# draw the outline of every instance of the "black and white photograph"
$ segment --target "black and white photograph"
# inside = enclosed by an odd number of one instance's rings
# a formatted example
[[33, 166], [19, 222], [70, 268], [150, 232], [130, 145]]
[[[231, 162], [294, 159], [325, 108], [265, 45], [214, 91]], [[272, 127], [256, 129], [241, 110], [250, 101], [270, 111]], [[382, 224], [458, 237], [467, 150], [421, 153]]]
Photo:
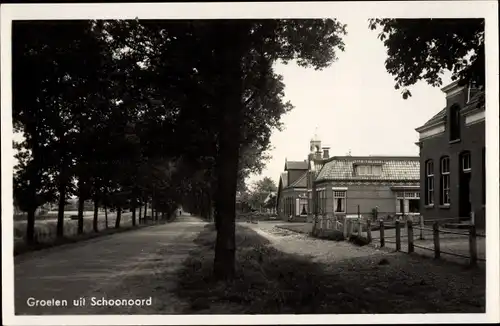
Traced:
[[10, 4], [1, 6], [2, 223], [2, 313], [5, 325], [266, 324], [499, 322], [499, 214], [498, 5], [496, 1], [335, 1], [329, 2]]

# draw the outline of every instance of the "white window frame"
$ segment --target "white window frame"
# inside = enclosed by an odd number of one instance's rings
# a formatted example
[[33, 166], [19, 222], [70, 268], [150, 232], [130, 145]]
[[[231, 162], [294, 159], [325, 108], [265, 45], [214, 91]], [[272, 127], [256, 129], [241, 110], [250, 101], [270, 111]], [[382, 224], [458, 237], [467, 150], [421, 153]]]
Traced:
[[[446, 157], [441, 158], [440, 163], [440, 171], [441, 175], [440, 186], [440, 204], [444, 206], [449, 206], [450, 204], [450, 159], [448, 156]], [[443, 162], [447, 162], [444, 165]], [[448, 182], [443, 182], [446, 180]]]
[[[297, 216], [307, 216], [309, 213], [309, 202], [308, 204], [309, 199], [307, 198], [298, 198], [299, 202], [299, 210], [297, 214]], [[305, 205], [306, 210], [306, 214], [305, 215], [303, 214], [302, 213], [304, 205]]]
[[[380, 176], [382, 173], [382, 166], [380, 165], [372, 164], [368, 164], [366, 165], [356, 165], [356, 174], [360, 176]], [[374, 168], [378, 168], [378, 169], [377, 173], [375, 173]]]
[[326, 206], [324, 209], [323, 205], [324, 206], [325, 192], [325, 188], [321, 188], [319, 189], [316, 190], [317, 197], [316, 195], [318, 207], [317, 211], [318, 215], [322, 215], [325, 214]]
[[420, 212], [409, 212], [409, 204], [410, 200], [415, 200], [420, 201], [420, 194], [418, 191], [416, 192], [413, 191], [411, 192], [406, 191], [406, 192], [401, 191], [396, 193], [396, 215], [403, 215], [403, 213], [401, 210], [401, 200], [403, 200], [404, 210], [404, 214], [407, 215], [420, 215]]
[[426, 196], [426, 200], [425, 204], [428, 205], [434, 205], [434, 163], [431, 159], [426, 162], [425, 171], [426, 175], [425, 186]]
[[[345, 190], [335, 190], [334, 188], [333, 193], [333, 210], [334, 214], [345, 214], [346, 212], [346, 195], [347, 191]], [[341, 208], [343, 208], [343, 210], [341, 211], [337, 211], [337, 207], [338, 199], [342, 200], [341, 201]]]
[[[471, 172], [471, 153], [469, 152], [464, 152], [461, 156], [461, 165], [462, 171], [468, 173], [466, 172]], [[466, 167], [466, 161], [468, 161], [468, 167]], [[467, 160], [464, 159], [468, 158], [467, 159]]]

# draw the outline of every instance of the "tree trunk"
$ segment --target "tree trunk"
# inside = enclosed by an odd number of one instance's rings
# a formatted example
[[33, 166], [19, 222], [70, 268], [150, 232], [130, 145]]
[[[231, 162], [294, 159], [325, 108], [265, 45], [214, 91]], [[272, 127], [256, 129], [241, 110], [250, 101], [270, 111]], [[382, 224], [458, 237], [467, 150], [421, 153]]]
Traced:
[[83, 182], [81, 176], [79, 179], [78, 185], [79, 191], [78, 212], [78, 224], [77, 233], [79, 234], [83, 234], [83, 227], [84, 221], [83, 217], [84, 205], [84, 187]]
[[29, 209], [27, 217], [27, 222], [26, 239], [25, 239], [28, 244], [34, 244], [35, 242], [35, 216], [36, 208]]
[[135, 204], [132, 208], [132, 226], [136, 226], [136, 209]]
[[120, 226], [121, 217], [122, 211], [121, 207], [118, 207], [117, 210], [115, 224], [115, 228], [119, 228]]
[[93, 224], [93, 228], [94, 232], [99, 232], [98, 227], [98, 213], [99, 204], [98, 197], [96, 194], [94, 197], [94, 209]]
[[64, 215], [65, 205], [66, 189], [66, 185], [64, 181], [61, 181], [59, 187], [59, 194], [58, 215], [56, 233], [57, 237], [60, 238], [64, 236]]
[[146, 198], [144, 205], [144, 219], [145, 223], [147, 219], [147, 207], [148, 203]]
[[105, 215], [105, 227], [107, 230], [109, 226], [108, 225], [108, 212], [107, 207], [108, 206], [104, 205]]
[[138, 207], [139, 215], [139, 223], [140, 225], [142, 221], [143, 223], [142, 218], [142, 206], [140, 206]]
[[242, 91], [242, 76], [241, 59], [245, 52], [244, 45], [246, 41], [245, 36], [248, 30], [244, 21], [228, 29], [226, 24], [221, 24], [222, 29], [216, 32], [226, 31], [225, 38], [219, 41], [223, 43], [217, 56], [220, 60], [221, 77], [225, 80], [221, 85], [226, 94], [222, 98], [221, 109], [219, 118], [221, 123], [219, 127], [219, 149], [216, 166], [217, 182], [215, 209], [215, 214], [217, 233], [214, 263], [214, 275], [216, 279], [232, 279], [235, 275], [235, 216], [240, 140], [240, 128], [243, 114]]
[[29, 244], [35, 244], [35, 223], [37, 204], [37, 193], [36, 195], [37, 185], [39, 182], [36, 175], [35, 175], [30, 178], [29, 195], [31, 198], [31, 203], [27, 216], [26, 242]]

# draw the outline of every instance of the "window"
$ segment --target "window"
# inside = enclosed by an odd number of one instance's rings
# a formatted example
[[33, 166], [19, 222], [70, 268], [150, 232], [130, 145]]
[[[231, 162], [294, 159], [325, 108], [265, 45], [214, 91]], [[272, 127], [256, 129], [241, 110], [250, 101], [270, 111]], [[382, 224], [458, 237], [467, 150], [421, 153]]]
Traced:
[[382, 171], [382, 167], [379, 165], [359, 165], [357, 166], [356, 167], [356, 171], [357, 175], [362, 176], [366, 176], [370, 175], [373, 176], [377, 176], [381, 175]]
[[440, 162], [440, 171], [441, 175], [440, 186], [440, 204], [443, 205], [449, 205], [450, 203], [450, 199], [449, 195], [450, 189], [450, 174], [449, 157], [443, 157]]
[[483, 146], [482, 153], [482, 204], [485, 205], [486, 193], [486, 186], [485, 188], [486, 182], [486, 177], [485, 172], [486, 168], [485, 153], [485, 149]]
[[470, 172], [471, 170], [471, 156], [469, 152], [465, 152], [461, 154], [461, 167], [463, 172]]
[[450, 108], [449, 113], [450, 111], [450, 118], [449, 122], [450, 127], [449, 131], [450, 141], [459, 140], [460, 138], [460, 108], [458, 105], [455, 105]]
[[346, 211], [346, 191], [334, 191], [334, 212], [337, 213], [345, 213]]
[[300, 211], [300, 215], [307, 215], [308, 213], [308, 199], [306, 198], [300, 198], [299, 203]]
[[398, 192], [396, 195], [396, 214], [420, 214], [420, 194], [417, 192]]
[[425, 205], [433, 205], [434, 203], [434, 167], [433, 162], [432, 160], [428, 160], [425, 164]]
[[326, 212], [326, 194], [325, 190], [321, 190], [320, 193], [320, 210], [321, 214], [325, 214]]
[[320, 215], [322, 215], [326, 213], [326, 194], [324, 189], [317, 191], [317, 200], [318, 208], [317, 213]]
[[[307, 202], [308, 200], [308, 206], [307, 208], [309, 209], [309, 207], [313, 208], [312, 193], [312, 191], [308, 191], [307, 195], [308, 197]], [[310, 212], [309, 211], [308, 209], [308, 213], [309, 213], [313, 213], [312, 211]]]

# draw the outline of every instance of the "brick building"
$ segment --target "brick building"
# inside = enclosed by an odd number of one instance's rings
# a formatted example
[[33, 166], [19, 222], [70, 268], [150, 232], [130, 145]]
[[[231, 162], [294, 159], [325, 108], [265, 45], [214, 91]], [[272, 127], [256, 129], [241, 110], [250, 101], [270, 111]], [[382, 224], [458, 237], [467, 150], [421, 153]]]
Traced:
[[321, 147], [321, 141], [315, 137], [310, 141], [310, 153], [305, 165], [306, 170], [301, 166], [302, 175], [291, 183], [287, 183], [287, 170], [280, 179], [281, 199], [277, 207], [284, 212], [283, 217], [291, 213], [298, 217], [312, 221], [315, 214], [325, 217], [334, 217], [342, 219], [350, 215], [357, 216], [358, 212], [364, 217], [372, 217], [373, 210], [377, 207], [379, 216], [410, 214], [418, 215], [420, 210], [420, 168], [419, 157], [377, 156], [339, 156], [329, 157], [329, 147]]
[[285, 161], [285, 171], [281, 173], [280, 178], [277, 195], [277, 208], [278, 218], [286, 220], [291, 216], [295, 219], [299, 219], [306, 220], [308, 212], [307, 189], [307, 179], [308, 164], [306, 160], [302, 161]]
[[419, 134], [419, 140], [417, 144], [420, 148], [420, 177], [422, 186], [421, 193], [421, 212], [425, 219], [453, 219], [458, 223], [469, 223], [471, 219], [471, 212], [474, 212], [475, 222], [478, 227], [485, 227], [485, 117], [484, 92], [469, 86], [460, 86], [455, 82], [441, 89], [446, 95], [446, 107], [416, 130]]

